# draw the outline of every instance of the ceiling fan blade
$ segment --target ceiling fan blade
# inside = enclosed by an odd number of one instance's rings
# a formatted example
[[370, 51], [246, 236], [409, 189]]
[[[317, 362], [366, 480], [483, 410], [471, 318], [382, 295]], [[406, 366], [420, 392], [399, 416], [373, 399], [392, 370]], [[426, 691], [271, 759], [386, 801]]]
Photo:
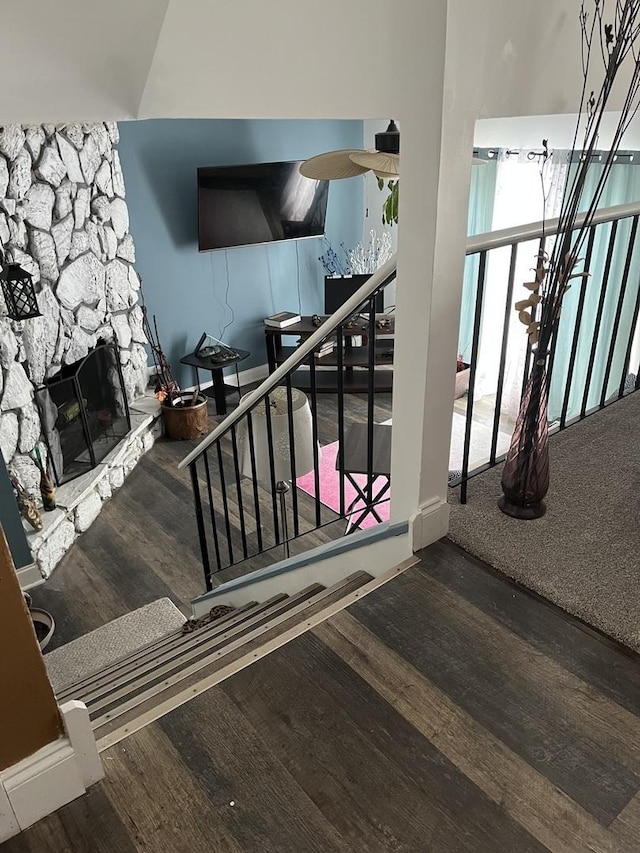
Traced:
[[351, 155], [366, 153], [360, 149], [343, 149], [320, 154], [306, 160], [300, 165], [300, 173], [306, 177], [317, 180], [328, 180], [341, 179], [355, 176], [365, 173], [371, 167], [358, 164], [351, 159]]
[[399, 177], [399, 155], [375, 151], [353, 152], [350, 157], [355, 163], [372, 170], [380, 177], [384, 178], [393, 179]]

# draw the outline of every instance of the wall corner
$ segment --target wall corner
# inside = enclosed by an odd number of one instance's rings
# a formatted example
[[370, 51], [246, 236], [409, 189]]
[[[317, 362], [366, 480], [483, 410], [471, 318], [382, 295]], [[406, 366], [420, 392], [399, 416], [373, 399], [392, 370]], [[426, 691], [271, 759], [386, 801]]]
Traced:
[[74, 700], [64, 704], [60, 709], [65, 731], [64, 736], [42, 748], [32, 755], [0, 773], [0, 843], [17, 834], [58, 809], [84, 794], [89, 786], [100, 780], [104, 775], [86, 707], [83, 703]]

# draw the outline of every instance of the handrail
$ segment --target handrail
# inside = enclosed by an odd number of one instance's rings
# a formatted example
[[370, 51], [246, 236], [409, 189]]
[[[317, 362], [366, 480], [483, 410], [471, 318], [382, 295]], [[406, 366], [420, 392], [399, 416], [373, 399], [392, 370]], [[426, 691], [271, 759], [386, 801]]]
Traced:
[[[466, 255], [473, 254], [540, 238], [544, 235], [553, 236], [559, 226], [559, 218], [553, 218], [545, 222], [541, 221], [494, 231], [472, 236], [467, 239]], [[593, 225], [626, 218], [640, 214], [640, 201], [597, 210], [592, 220]], [[575, 228], [580, 227], [584, 221], [586, 214], [581, 212], [576, 218]]]
[[384, 264], [328, 319], [307, 339], [303, 342], [291, 356], [262, 382], [258, 387], [242, 398], [237, 408], [232, 412], [179, 463], [178, 468], [183, 469], [199, 458], [209, 446], [225, 435], [238, 421], [279, 384], [280, 381], [302, 363], [313, 350], [342, 324], [377, 290], [392, 280], [396, 271], [396, 253]]

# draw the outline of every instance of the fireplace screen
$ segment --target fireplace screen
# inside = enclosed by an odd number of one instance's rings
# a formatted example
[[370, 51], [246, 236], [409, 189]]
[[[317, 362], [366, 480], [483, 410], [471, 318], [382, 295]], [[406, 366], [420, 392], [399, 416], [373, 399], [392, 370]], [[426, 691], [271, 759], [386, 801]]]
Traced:
[[65, 367], [59, 374], [37, 390], [35, 394], [55, 479], [58, 485], [80, 476], [98, 465], [107, 455], [130, 431], [130, 415], [117, 352], [111, 344], [100, 344], [82, 360], [73, 365]]

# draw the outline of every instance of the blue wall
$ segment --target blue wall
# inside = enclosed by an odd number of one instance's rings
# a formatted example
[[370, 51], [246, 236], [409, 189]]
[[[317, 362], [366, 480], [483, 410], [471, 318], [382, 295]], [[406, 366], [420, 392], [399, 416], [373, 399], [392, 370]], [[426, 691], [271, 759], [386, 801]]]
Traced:
[[[136, 247], [136, 269], [142, 278], [149, 315], [156, 314], [162, 344], [177, 380], [186, 386], [193, 384], [192, 370], [178, 363], [181, 356], [193, 350], [203, 330], [253, 354], [240, 368], [244, 369], [266, 362], [263, 318], [279, 310], [302, 310], [302, 314], [321, 311], [324, 270], [317, 257], [323, 252], [322, 237], [199, 253], [197, 246], [196, 167], [303, 159], [331, 149], [363, 147], [363, 129], [361, 121], [297, 120], [151, 120], [120, 123], [120, 156], [125, 179], [131, 231]], [[357, 178], [330, 183], [326, 233], [336, 248], [342, 242], [351, 247], [362, 239], [363, 211], [363, 181]]]

